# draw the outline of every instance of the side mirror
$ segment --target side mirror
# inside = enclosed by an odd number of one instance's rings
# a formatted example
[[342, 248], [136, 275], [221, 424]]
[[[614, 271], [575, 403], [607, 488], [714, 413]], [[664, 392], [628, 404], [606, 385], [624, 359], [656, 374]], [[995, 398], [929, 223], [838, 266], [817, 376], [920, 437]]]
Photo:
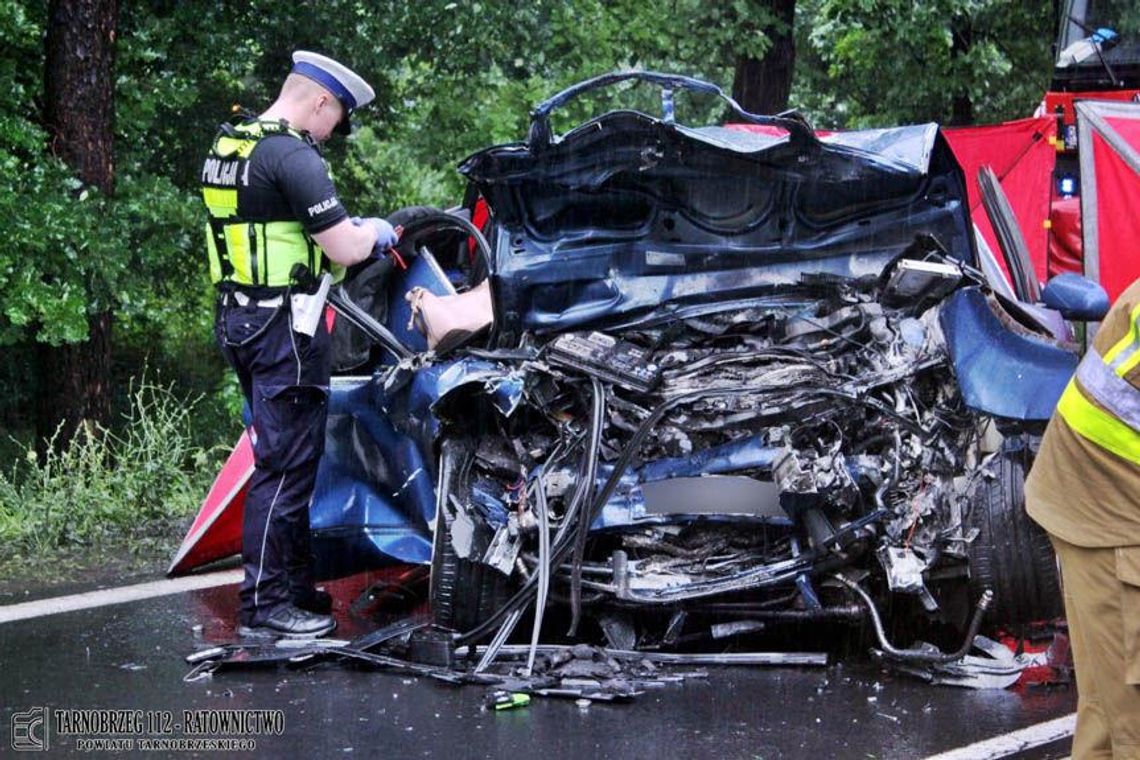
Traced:
[[1041, 294], [1041, 301], [1046, 307], [1058, 311], [1066, 319], [1078, 321], [1101, 321], [1108, 311], [1110, 304], [1106, 291], [1098, 284], [1082, 276], [1072, 273], [1063, 273], [1049, 280]]

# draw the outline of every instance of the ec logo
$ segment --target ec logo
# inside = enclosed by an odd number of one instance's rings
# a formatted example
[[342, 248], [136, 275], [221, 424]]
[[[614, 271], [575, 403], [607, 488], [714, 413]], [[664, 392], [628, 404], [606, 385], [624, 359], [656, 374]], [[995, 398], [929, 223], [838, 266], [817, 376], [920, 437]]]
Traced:
[[15, 712], [12, 716], [11, 725], [12, 731], [11, 745], [14, 751], [46, 751], [49, 747], [49, 731], [47, 721], [47, 707], [34, 707], [24, 712]]

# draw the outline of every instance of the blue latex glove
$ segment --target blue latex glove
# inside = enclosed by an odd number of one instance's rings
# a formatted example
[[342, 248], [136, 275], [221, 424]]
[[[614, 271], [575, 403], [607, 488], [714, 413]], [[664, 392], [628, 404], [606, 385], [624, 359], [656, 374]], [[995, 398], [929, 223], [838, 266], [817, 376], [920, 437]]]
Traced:
[[351, 217], [351, 223], [356, 226], [371, 225], [376, 229], [377, 239], [373, 249], [373, 256], [381, 257], [399, 241], [399, 233], [387, 220], [377, 217], [362, 218], [358, 217]]
[[374, 251], [382, 255], [395, 245], [399, 239], [399, 235], [392, 225], [386, 219], [375, 217], [365, 219], [365, 222], [372, 224], [377, 232], [377, 240], [374, 247]]

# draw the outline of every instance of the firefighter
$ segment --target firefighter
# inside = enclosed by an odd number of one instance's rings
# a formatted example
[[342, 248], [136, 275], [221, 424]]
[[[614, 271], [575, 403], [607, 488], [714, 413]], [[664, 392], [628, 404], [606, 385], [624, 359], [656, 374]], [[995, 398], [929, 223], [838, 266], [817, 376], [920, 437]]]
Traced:
[[324, 299], [291, 284], [292, 267], [302, 263], [313, 273], [329, 272], [338, 280], [346, 267], [385, 253], [397, 242], [398, 234], [384, 218], [351, 219], [339, 199], [318, 147], [335, 132], [347, 132], [353, 111], [374, 99], [374, 91], [360, 76], [336, 61], [309, 51], [294, 52], [293, 66], [275, 102], [258, 117], [241, 117], [221, 126], [203, 166], [200, 184], [209, 216], [206, 231], [210, 273], [217, 290], [215, 333], [220, 349], [236, 373], [251, 414], [255, 466], [245, 503], [242, 536], [243, 578], [238, 633], [243, 636], [306, 638], [328, 634], [335, 627], [329, 594], [314, 588], [310, 546], [309, 506], [324, 440], [330, 372], [330, 337], [320, 313]]
[[1140, 758], [1140, 279], [1121, 295], [1105, 318], [1081, 364], [1063, 394], [1047, 428], [1025, 488], [1029, 515], [1048, 531], [1060, 562], [1065, 603], [1079, 695], [1076, 731], [1072, 749], [1073, 758]]

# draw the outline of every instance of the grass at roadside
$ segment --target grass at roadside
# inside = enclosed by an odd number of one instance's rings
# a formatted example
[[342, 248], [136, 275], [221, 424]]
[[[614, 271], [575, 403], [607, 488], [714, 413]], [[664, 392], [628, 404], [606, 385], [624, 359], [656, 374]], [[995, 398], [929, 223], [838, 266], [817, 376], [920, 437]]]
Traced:
[[202, 448], [194, 443], [195, 407], [201, 400], [180, 398], [171, 388], [143, 381], [132, 386], [129, 408], [117, 430], [81, 431], [69, 445], [38, 459], [32, 446], [22, 444], [8, 469], [0, 470], [0, 553], [9, 558], [21, 557], [24, 564], [51, 563], [53, 557], [115, 547], [116, 554], [152, 558], [167, 552], [179, 540], [186, 519], [196, 510], [228, 449], [224, 447]]
[[180, 534], [143, 543], [105, 539], [97, 545], [65, 547], [34, 555], [15, 553], [0, 556], [0, 606], [43, 598], [162, 579], [181, 536]]

